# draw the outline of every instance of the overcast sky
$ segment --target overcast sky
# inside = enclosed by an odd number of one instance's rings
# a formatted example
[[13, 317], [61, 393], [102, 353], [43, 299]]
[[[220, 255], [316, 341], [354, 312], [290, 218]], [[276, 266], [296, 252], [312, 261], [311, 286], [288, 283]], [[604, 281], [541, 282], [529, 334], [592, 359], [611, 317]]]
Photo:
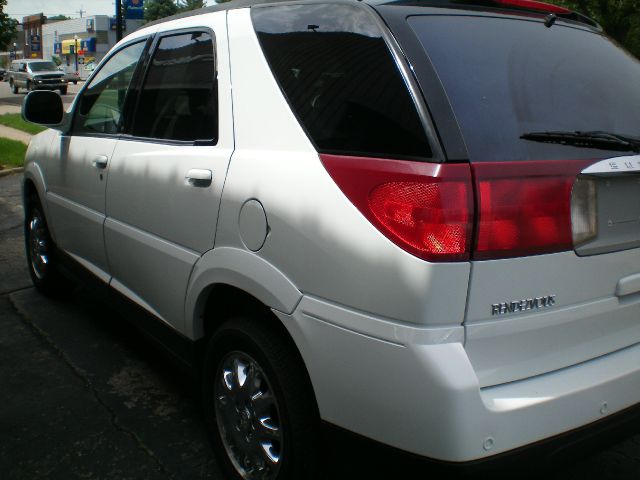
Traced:
[[21, 21], [22, 17], [33, 14], [43, 13], [48, 16], [52, 16], [60, 14], [73, 18], [78, 18], [80, 9], [84, 10], [83, 16], [94, 15], [98, 14], [105, 15], [115, 15], [115, 3], [111, 0], [8, 0], [5, 11], [8, 15]]

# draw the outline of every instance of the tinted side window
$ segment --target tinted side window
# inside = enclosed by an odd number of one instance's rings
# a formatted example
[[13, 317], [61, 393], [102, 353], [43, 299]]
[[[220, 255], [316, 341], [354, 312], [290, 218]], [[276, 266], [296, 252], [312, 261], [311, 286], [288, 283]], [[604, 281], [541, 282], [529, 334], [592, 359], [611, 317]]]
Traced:
[[76, 110], [73, 128], [73, 134], [84, 134], [91, 133], [114, 134], [118, 132], [118, 128], [123, 118], [123, 110], [125, 98], [132, 78], [141, 55], [145, 47], [145, 41], [126, 46], [107, 61], [93, 78], [83, 93]]
[[142, 88], [132, 130], [133, 136], [148, 138], [185, 141], [217, 141], [217, 86], [213, 39], [210, 34], [201, 32], [167, 36], [161, 39], [155, 52]]
[[292, 108], [318, 150], [323, 152], [389, 157], [430, 158], [432, 154], [424, 130], [409, 92], [380, 31], [368, 12], [364, 8], [333, 5], [296, 5], [252, 9], [252, 18], [261, 46], [273, 72]]

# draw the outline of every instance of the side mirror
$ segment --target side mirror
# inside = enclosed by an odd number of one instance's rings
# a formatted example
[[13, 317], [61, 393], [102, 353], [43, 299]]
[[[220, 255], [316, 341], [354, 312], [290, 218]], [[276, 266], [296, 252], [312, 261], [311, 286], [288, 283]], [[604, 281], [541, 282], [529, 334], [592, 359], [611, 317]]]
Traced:
[[22, 107], [22, 116], [25, 121], [42, 125], [52, 128], [62, 127], [65, 114], [61, 97], [56, 92], [43, 90], [36, 90], [31, 92], [25, 97]]

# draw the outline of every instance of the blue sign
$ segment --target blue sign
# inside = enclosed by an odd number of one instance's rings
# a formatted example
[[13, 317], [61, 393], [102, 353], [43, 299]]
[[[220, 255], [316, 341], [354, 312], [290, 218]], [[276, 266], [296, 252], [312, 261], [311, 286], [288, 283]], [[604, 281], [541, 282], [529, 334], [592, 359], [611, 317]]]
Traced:
[[96, 50], [96, 37], [92, 37], [87, 39], [81, 40], [80, 49], [86, 52], [95, 52]]
[[41, 44], [40, 37], [39, 35], [31, 35], [31, 37], [30, 48], [32, 52], [39, 52], [41, 48]]
[[62, 43], [54, 43], [54, 49], [53, 53], [60, 56], [62, 48]]
[[126, 19], [143, 19], [144, 17], [143, 0], [125, 0], [124, 4], [126, 9], [125, 16]]

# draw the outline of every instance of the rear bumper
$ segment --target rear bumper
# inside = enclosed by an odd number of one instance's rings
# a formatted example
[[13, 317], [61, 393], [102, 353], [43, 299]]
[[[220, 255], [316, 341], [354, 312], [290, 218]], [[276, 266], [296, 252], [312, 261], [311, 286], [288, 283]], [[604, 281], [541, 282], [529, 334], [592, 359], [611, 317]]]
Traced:
[[579, 436], [582, 428], [610, 418], [640, 402], [640, 344], [578, 365], [524, 380], [487, 388], [480, 388], [480, 384], [463, 346], [462, 327], [446, 328], [422, 328], [398, 324], [350, 310], [316, 299], [305, 297], [291, 316], [278, 313], [296, 341], [310, 374], [323, 420], [374, 440], [424, 457], [447, 462], [476, 462], [490, 459], [573, 431]]

